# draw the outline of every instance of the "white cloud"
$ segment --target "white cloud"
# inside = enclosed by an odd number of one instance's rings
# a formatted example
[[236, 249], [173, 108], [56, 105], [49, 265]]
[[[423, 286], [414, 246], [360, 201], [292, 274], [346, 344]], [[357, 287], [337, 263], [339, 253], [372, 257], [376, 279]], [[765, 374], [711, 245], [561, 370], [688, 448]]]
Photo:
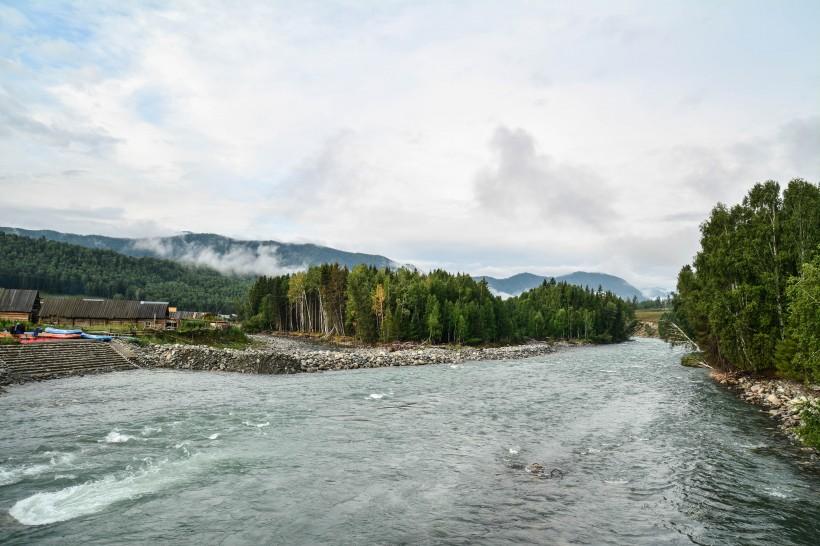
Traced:
[[552, 224], [569, 222], [582, 227], [602, 228], [615, 222], [614, 213], [609, 201], [612, 194], [598, 175], [585, 167], [558, 164], [548, 156], [538, 152], [532, 135], [522, 129], [511, 130], [500, 126], [493, 134], [491, 146], [496, 158], [494, 165], [481, 171], [476, 179], [475, 187], [479, 203], [484, 210], [506, 217], [511, 216], [523, 217], [530, 221], [545, 220]]
[[[0, 212], [27, 227], [98, 231], [111, 235], [156, 235], [191, 230], [255, 239], [304, 240], [386, 255], [398, 261], [479, 273], [529, 271], [553, 274], [591, 268], [622, 275], [636, 284], [669, 286], [697, 240], [698, 214], [706, 214], [716, 199], [737, 200], [753, 182], [766, 178], [817, 177], [817, 104], [816, 19], [795, 4], [774, 12], [753, 6], [719, 11], [707, 5], [596, 2], [591, 5], [517, 2], [425, 3], [299, 3], [179, 1], [171, 4], [55, 3], [0, 9]], [[234, 256], [239, 268], [252, 268], [263, 256]], [[191, 259], [207, 262], [213, 257], [196, 253]], [[31, 203], [31, 187], [37, 187], [37, 207]]]
[[303, 269], [307, 266], [291, 267], [283, 266], [278, 255], [278, 245], [272, 244], [266, 244], [253, 248], [242, 246], [233, 247], [224, 252], [217, 252], [214, 248], [187, 241], [156, 238], [138, 239], [133, 245], [135, 249], [147, 251], [159, 257], [172, 258], [177, 261], [199, 266], [206, 266], [228, 274], [276, 275], [287, 274]]

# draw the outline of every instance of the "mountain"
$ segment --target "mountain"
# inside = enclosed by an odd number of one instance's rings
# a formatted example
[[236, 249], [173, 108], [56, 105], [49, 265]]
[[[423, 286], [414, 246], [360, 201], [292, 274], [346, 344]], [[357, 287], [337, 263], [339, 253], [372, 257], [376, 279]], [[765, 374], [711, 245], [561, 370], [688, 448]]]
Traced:
[[236, 312], [239, 307], [238, 302], [244, 299], [253, 281], [249, 278], [222, 274], [210, 268], [185, 265], [173, 261], [149, 257], [131, 257], [106, 249], [91, 249], [76, 245], [39, 238], [33, 239], [0, 232], [0, 286], [11, 288], [37, 289], [44, 293], [53, 294], [160, 301], [166, 301], [185, 310], [224, 312]]
[[645, 297], [653, 300], [657, 298], [665, 299], [672, 295], [672, 293], [675, 291], [670, 289], [659, 287], [650, 287], [642, 290]]
[[[244, 275], [270, 275], [286, 273], [325, 263], [338, 263], [349, 268], [362, 264], [382, 268], [415, 267], [398, 263], [384, 256], [350, 252], [312, 244], [281, 243], [276, 241], [238, 240], [215, 234], [185, 233], [181, 235], [155, 238], [120, 238], [95, 235], [81, 235], [48, 230], [31, 230], [0, 226], [0, 233], [71, 244], [91, 249], [112, 251], [131, 257], [152, 257], [212, 268], [222, 273]], [[598, 285], [625, 299], [647, 299], [639, 290], [619, 277], [601, 273], [579, 272], [556, 277], [556, 281], [597, 289]], [[521, 273], [508, 278], [478, 277], [486, 279], [491, 289], [502, 296], [516, 295], [539, 285], [550, 278], [529, 273]]]
[[[605, 291], [610, 291], [623, 299], [630, 300], [635, 297], [640, 301], [646, 299], [641, 291], [620, 277], [602, 273], [594, 273], [578, 271], [567, 275], [554, 277], [557, 282], [565, 282], [569, 284], [597, 289], [600, 285]], [[538, 286], [544, 281], [553, 278], [529, 273], [521, 273], [507, 278], [481, 277], [475, 277], [476, 280], [485, 279], [492, 291], [503, 296], [514, 296]]]
[[[202, 234], [186, 233], [176, 236], [153, 238], [119, 238], [96, 235], [82, 235], [46, 230], [33, 230], [5, 227], [0, 227], [0, 232], [26, 237], [66, 243], [93, 249], [109, 250], [132, 257], [149, 257], [167, 259], [178, 262], [210, 267], [224, 273], [244, 275], [279, 274], [304, 269], [309, 266], [327, 263], [338, 263], [349, 268], [361, 264], [384, 268], [396, 268], [404, 266], [384, 256], [349, 252], [312, 244], [283, 243], [275, 241], [238, 240], [214, 234]], [[414, 269], [411, 265], [404, 265], [409, 268]]]

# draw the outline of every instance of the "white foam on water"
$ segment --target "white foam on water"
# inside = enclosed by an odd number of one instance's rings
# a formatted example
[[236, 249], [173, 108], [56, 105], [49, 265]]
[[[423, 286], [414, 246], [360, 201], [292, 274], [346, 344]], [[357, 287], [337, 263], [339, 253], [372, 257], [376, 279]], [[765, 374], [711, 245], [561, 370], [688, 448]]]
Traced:
[[214, 433], [208, 437], [208, 439], [213, 440], [215, 440], [219, 438], [220, 434], [218, 433]]
[[456, 364], [451, 364], [450, 367], [452, 369], [458, 369], [462, 368], [462, 365]]
[[270, 422], [258, 423], [252, 423], [249, 421], [243, 421], [243, 424], [246, 426], [260, 428], [266, 427], [270, 426]]
[[613, 485], [623, 485], [629, 483], [629, 480], [604, 480], [602, 481], [606, 484]]
[[617, 371], [618, 370], [613, 370], [601, 369], [600, 372], [611, 373], [616, 373]]
[[132, 439], [136, 438], [135, 437], [120, 433], [117, 429], [115, 429], [107, 434], [105, 438], [100, 442], [111, 443], [125, 443]]
[[378, 400], [383, 398], [385, 395], [382, 393], [372, 393], [366, 398], [369, 399]]
[[765, 491], [768, 495], [775, 498], [785, 499], [792, 498], [787, 492], [780, 491], [773, 488], [766, 488]]
[[8, 513], [22, 524], [32, 526], [64, 521], [99, 512], [117, 502], [138, 497], [155, 492], [174, 483], [184, 476], [184, 470], [191, 467], [191, 459], [187, 459], [184, 463], [169, 463], [149, 467], [124, 476], [109, 475], [99, 480], [72, 486], [57, 491], [37, 493], [15, 503]]
[[509, 454], [514, 455], [519, 454], [520, 450], [520, 446], [513, 446], [508, 449]]
[[145, 426], [142, 430], [141, 434], [144, 436], [148, 436], [155, 433], [160, 432], [162, 432], [162, 427], [157, 427]]
[[750, 444], [746, 443], [748, 444], [739, 444], [742, 448], [754, 450], [761, 449], [765, 449], [769, 447], [767, 444]]
[[21, 481], [26, 478], [38, 476], [70, 463], [75, 457], [73, 453], [47, 452], [43, 455], [50, 455], [50, 459], [48, 463], [42, 463], [26, 465], [13, 468], [6, 468], [0, 467], [0, 486], [10, 485]]

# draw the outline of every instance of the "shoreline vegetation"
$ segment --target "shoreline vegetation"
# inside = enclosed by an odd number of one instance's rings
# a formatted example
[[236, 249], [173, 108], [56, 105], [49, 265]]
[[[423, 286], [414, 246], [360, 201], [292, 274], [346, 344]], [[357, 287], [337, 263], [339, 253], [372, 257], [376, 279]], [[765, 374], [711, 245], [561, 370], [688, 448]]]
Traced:
[[820, 390], [820, 185], [795, 178], [784, 190], [774, 181], [753, 185], [740, 204], [729, 207], [720, 202], [701, 226], [701, 246], [692, 263], [681, 268], [671, 307], [659, 320], [659, 335], [674, 345], [683, 341], [696, 345], [698, 352], [684, 358], [684, 364], [696, 365], [701, 360], [717, 381], [738, 391], [744, 400], [766, 407], [788, 433], [809, 447], [820, 448], [820, 405], [817, 395]]

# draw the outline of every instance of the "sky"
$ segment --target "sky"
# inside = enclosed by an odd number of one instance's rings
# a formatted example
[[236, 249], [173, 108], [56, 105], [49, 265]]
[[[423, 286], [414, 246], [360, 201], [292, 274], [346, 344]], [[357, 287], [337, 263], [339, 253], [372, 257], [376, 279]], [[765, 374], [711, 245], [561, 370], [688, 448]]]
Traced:
[[111, 2], [0, 2], [0, 225], [130, 237], [154, 237], [187, 231], [217, 233], [238, 238], [317, 243], [347, 250], [380, 254], [421, 267], [502, 276], [525, 271], [554, 275], [580, 270], [614, 273], [641, 287], [673, 287], [678, 270], [697, 252], [700, 225], [716, 202], [737, 203], [754, 182], [803, 178], [817, 183], [820, 173], [820, 1], [485, 2], [481, 1]]

